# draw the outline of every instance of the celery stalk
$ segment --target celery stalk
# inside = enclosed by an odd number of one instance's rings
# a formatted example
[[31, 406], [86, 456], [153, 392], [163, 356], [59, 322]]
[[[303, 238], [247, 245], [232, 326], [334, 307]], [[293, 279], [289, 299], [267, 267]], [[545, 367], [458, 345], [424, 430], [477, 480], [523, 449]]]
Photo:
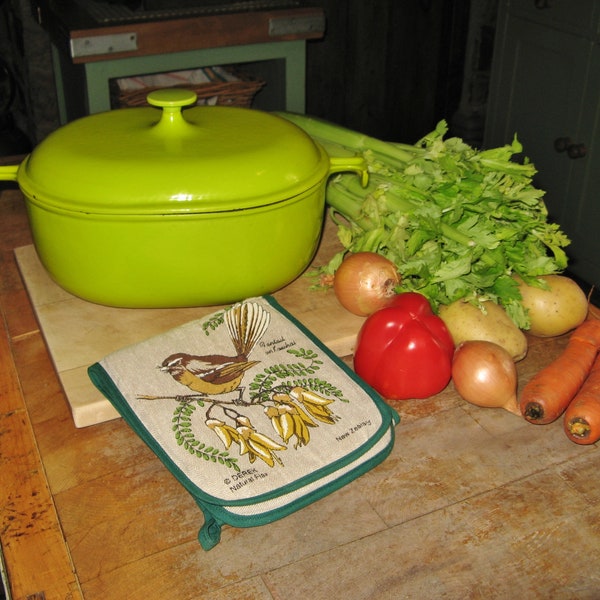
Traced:
[[349, 129], [321, 119], [297, 113], [280, 111], [274, 113], [297, 125], [312, 137], [326, 142], [335, 143], [357, 152], [369, 150], [402, 162], [409, 162], [415, 153], [407, 151], [407, 147], [401, 147]]
[[523, 150], [516, 137], [506, 146], [479, 151], [470, 147], [459, 138], [445, 138], [447, 126], [444, 120], [414, 145], [383, 141], [319, 119], [290, 113], [277, 113], [300, 127], [329, 151], [362, 154], [367, 161], [370, 177], [368, 185], [364, 189], [354, 174], [341, 174], [331, 178], [327, 184], [326, 199], [344, 249], [318, 270], [321, 275], [333, 275], [347, 252], [372, 251], [387, 257], [397, 265], [402, 277], [398, 291], [418, 291], [429, 299], [434, 309], [462, 298], [476, 303], [487, 299], [502, 305], [518, 327], [525, 329], [530, 325], [513, 273], [528, 281], [534, 281], [538, 276], [560, 272], [567, 267], [567, 256], [564, 250], [570, 241], [557, 224], [547, 222], [548, 214], [543, 200], [544, 192], [533, 185], [535, 166], [526, 159], [518, 162], [512, 159]]

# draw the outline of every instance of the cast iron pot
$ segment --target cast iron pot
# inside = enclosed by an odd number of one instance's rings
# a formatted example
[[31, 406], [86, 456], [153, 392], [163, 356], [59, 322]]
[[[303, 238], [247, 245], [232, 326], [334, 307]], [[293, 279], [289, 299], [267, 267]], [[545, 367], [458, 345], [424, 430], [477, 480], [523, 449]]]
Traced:
[[17, 167], [0, 167], [0, 179], [17, 181], [25, 197], [34, 244], [40, 260], [53, 279], [68, 292], [92, 302], [117, 307], [146, 308], [218, 305], [274, 292], [299, 276], [311, 262], [320, 240], [324, 215], [325, 187], [329, 174], [342, 171], [356, 171], [366, 180], [366, 165], [361, 157], [330, 158], [323, 148], [294, 124], [277, 115], [251, 109], [216, 106], [193, 106], [197, 95], [183, 88], [154, 91], [148, 96], [149, 107], [121, 109], [84, 117], [59, 129], [42, 141]]

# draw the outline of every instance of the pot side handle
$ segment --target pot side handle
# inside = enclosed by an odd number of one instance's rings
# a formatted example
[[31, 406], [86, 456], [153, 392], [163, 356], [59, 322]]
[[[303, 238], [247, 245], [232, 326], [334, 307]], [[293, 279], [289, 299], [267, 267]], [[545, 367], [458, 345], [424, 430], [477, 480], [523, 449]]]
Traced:
[[354, 172], [360, 176], [361, 183], [362, 187], [366, 187], [369, 180], [369, 175], [366, 161], [362, 156], [344, 157], [336, 157], [330, 156], [330, 175], [334, 173], [349, 172]]
[[17, 181], [17, 176], [19, 165], [11, 165], [7, 166], [0, 166], [0, 181]]

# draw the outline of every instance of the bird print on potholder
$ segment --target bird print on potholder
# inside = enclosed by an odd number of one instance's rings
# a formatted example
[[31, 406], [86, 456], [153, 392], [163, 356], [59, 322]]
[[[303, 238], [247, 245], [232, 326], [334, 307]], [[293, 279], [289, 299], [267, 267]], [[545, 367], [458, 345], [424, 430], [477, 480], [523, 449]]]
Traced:
[[[307, 445], [311, 439], [311, 432], [323, 424], [332, 425], [340, 419], [329, 406], [337, 400], [347, 402], [341, 390], [327, 381], [315, 376], [323, 362], [314, 350], [291, 347], [286, 350], [292, 361], [288, 363], [277, 362], [267, 365], [246, 386], [245, 382], [248, 371], [262, 362], [251, 358], [252, 353], [269, 328], [270, 314], [266, 308], [256, 302], [242, 302], [221, 313], [211, 324], [212, 329], [225, 325], [233, 347], [232, 355], [216, 354], [197, 355], [181, 352], [172, 353], [161, 362], [160, 370], [188, 389], [190, 393], [170, 397], [178, 402], [173, 418], [173, 429], [179, 444], [190, 453], [239, 470], [238, 459], [228, 452], [233, 447], [238, 447], [240, 456], [246, 456], [251, 464], [258, 458], [271, 467], [284, 464], [279, 454], [291, 445], [296, 449]], [[196, 436], [193, 417], [198, 408], [204, 409], [203, 423], [224, 447], [224, 452]], [[165, 396], [144, 395], [137, 398], [150, 400], [165, 399]], [[270, 426], [276, 436], [264, 432], [264, 425]]]

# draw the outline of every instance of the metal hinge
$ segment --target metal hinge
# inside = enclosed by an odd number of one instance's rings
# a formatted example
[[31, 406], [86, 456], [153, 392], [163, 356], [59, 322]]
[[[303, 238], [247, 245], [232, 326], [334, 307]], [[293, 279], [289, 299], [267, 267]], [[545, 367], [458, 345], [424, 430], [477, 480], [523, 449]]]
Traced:
[[134, 51], [138, 49], [137, 40], [137, 35], [134, 31], [130, 33], [104, 35], [75, 38], [70, 40], [71, 57], [75, 58], [98, 55], [107, 55], [117, 53]]
[[325, 16], [322, 14], [318, 15], [297, 16], [275, 17], [269, 19], [269, 35], [272, 37], [290, 35], [312, 34], [319, 33], [324, 33], [325, 29]]

